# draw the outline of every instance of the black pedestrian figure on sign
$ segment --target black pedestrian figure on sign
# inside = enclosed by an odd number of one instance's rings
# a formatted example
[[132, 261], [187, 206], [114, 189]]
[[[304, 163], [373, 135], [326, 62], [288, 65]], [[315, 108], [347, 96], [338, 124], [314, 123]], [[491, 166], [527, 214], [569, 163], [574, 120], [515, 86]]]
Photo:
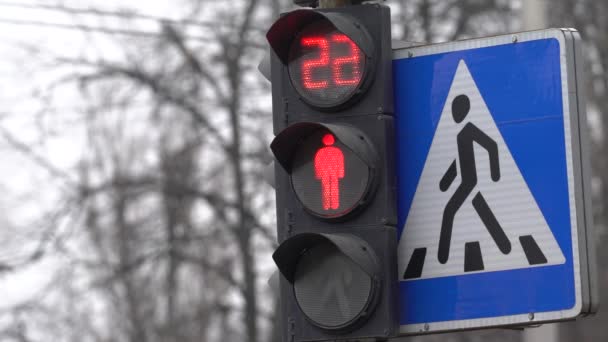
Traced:
[[[458, 175], [458, 165], [460, 172], [460, 183], [447, 203], [443, 211], [437, 256], [439, 263], [445, 265], [449, 258], [453, 227], [455, 216], [471, 194], [475, 193], [471, 201], [475, 210], [498, 248], [505, 255], [511, 254], [512, 245], [481, 192], [475, 191], [478, 181], [478, 177], [475, 159], [474, 143], [476, 143], [488, 152], [491, 179], [497, 183], [501, 178], [498, 145], [495, 141], [471, 122], [466, 122], [457, 135], [457, 159], [454, 159], [439, 182], [439, 190], [444, 192], [448, 190]], [[530, 266], [547, 264], [548, 260], [532, 234], [519, 236], [519, 242]], [[464, 272], [482, 271], [485, 269], [479, 241], [469, 241], [464, 244]], [[402, 277], [406, 280], [422, 277], [428, 246], [421, 246], [414, 249]], [[462, 123], [469, 113], [471, 105], [468, 96], [461, 94], [453, 99], [451, 106], [453, 119], [458, 124]], [[502, 160], [508, 163], [511, 156], [507, 153]], [[444, 271], [434, 266], [435, 275]], [[512, 261], [521, 259], [516, 255], [512, 255]], [[489, 268], [496, 268], [496, 264], [492, 264]], [[495, 257], [491, 260], [496, 262]]]
[[[438, 252], [438, 261], [444, 265], [448, 260], [449, 256], [452, 232], [455, 215], [476, 187], [478, 181], [474, 150], [474, 143], [478, 144], [489, 152], [491, 178], [495, 183], [500, 180], [499, 156], [497, 143], [472, 123], [468, 122], [457, 135], [458, 160], [460, 168], [460, 174], [461, 182], [444, 209]], [[504, 254], [509, 254], [511, 250], [511, 243], [481, 193], [477, 192], [472, 201], [473, 206], [499, 249]], [[465, 271], [473, 271], [484, 270], [479, 241], [475, 242], [469, 242], [465, 244]], [[452, 101], [452, 115], [455, 123], [461, 123], [469, 113], [470, 107], [469, 98], [465, 95], [459, 95]], [[440, 181], [439, 187], [442, 192], [447, 191], [457, 176], [456, 160], [454, 160], [449, 167]]]

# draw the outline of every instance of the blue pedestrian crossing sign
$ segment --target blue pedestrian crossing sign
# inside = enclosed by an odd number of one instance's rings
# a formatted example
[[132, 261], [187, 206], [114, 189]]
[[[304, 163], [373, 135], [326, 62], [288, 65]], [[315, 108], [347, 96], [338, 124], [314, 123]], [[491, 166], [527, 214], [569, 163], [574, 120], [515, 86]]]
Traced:
[[393, 63], [397, 133], [398, 202], [400, 238], [398, 248], [401, 333], [416, 334], [499, 326], [520, 326], [567, 319], [594, 312], [597, 300], [593, 271], [594, 263], [586, 121], [583, 90], [580, 40], [577, 31], [552, 29], [395, 50]]

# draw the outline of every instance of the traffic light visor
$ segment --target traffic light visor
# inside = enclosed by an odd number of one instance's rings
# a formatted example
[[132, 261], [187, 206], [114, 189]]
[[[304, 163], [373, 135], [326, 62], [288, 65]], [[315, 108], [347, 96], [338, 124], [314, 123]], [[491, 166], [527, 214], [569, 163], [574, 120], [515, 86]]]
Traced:
[[273, 140], [270, 146], [273, 153], [278, 162], [287, 172], [291, 172], [294, 158], [294, 154], [304, 139], [318, 131], [326, 131], [332, 134], [335, 140], [340, 142], [359, 156], [364, 163], [373, 169], [378, 159], [377, 154], [366, 136], [358, 129], [349, 125], [339, 124], [329, 124], [314, 122], [301, 122], [292, 125], [280, 132]]
[[284, 65], [288, 65], [289, 51], [295, 38], [304, 28], [317, 22], [321, 25], [330, 25], [353, 41], [367, 57], [373, 57], [374, 46], [369, 35], [355, 19], [347, 14], [342, 13], [322, 12], [314, 10], [300, 9], [284, 14], [271, 26], [266, 35], [268, 42], [273, 50], [283, 63]]

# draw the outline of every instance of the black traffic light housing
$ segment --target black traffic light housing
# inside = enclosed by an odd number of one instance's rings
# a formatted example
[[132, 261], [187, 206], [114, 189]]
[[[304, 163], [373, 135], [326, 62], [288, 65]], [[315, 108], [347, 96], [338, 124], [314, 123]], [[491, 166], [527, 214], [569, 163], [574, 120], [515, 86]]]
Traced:
[[321, 341], [371, 338], [385, 339], [398, 334], [397, 292], [395, 179], [393, 162], [394, 138], [392, 87], [392, 57], [389, 8], [379, 4], [363, 4], [322, 10], [298, 10], [285, 14], [273, 24], [267, 35], [272, 50], [271, 63], [274, 132], [276, 137], [270, 146], [276, 158], [275, 179], [279, 246], [273, 257], [281, 273], [281, 309], [283, 341]]

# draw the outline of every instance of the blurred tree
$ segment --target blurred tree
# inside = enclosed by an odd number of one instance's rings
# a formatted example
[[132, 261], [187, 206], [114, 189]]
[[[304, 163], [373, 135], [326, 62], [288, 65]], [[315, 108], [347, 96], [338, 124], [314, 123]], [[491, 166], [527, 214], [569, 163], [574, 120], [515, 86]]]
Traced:
[[[269, 187], [263, 182], [262, 171], [268, 159], [266, 150], [271, 137], [269, 107], [258, 98], [268, 87], [254, 69], [263, 52], [263, 27], [269, 18], [261, 6], [277, 8], [279, 1], [243, 0], [228, 7], [204, 2], [185, 2], [194, 8], [182, 22], [155, 20], [160, 30], [153, 39], [116, 37], [114, 50], [119, 47], [121, 57], [105, 53], [95, 45], [94, 33], [83, 31], [92, 44], [78, 54], [27, 46], [32, 56], [53, 66], [57, 85], [43, 90], [41, 98], [60, 100], [62, 92], [77, 90], [84, 104], [81, 122], [70, 130], [83, 129], [87, 138], [81, 157], [76, 166], [54, 173], [53, 156], [45, 156], [7, 131], [5, 136], [56, 179], [69, 179], [60, 197], [66, 198], [75, 229], [66, 245], [54, 250], [62, 256], [64, 263], [58, 267], [65, 274], [44, 291], [43, 300], [34, 300], [6, 312], [8, 324], [15, 327], [0, 333], [3, 337], [19, 340], [69, 340], [77, 334], [80, 341], [249, 341], [268, 340], [273, 322], [273, 304], [264, 305], [257, 298], [267, 290], [259, 288], [263, 267], [257, 262], [261, 255], [267, 256], [275, 242], [275, 228], [271, 226], [273, 202]], [[193, 42], [186, 31], [193, 26], [203, 27], [207, 40], [202, 44]], [[131, 27], [138, 13], [122, 19], [122, 26]], [[62, 306], [60, 313], [42, 314], [48, 306]], [[29, 331], [45, 331], [45, 337], [41, 339]], [[52, 332], [42, 327], [56, 321]], [[58, 7], [73, 15], [73, 9]]]
[[431, 43], [492, 35], [509, 32], [511, 23], [514, 17], [511, 0], [492, 0], [488, 1], [470, 0], [391, 0], [390, 3], [394, 13], [393, 18], [393, 34], [394, 38], [412, 42]]
[[[80, 52], [26, 45], [32, 63], [40, 63], [40, 68], [51, 68], [54, 81], [33, 96], [43, 108], [43, 117], [56, 115], [52, 108], [75, 97], [62, 95], [76, 93], [82, 106], [77, 124], [60, 126], [64, 139], [70, 139], [74, 130], [83, 132], [85, 144], [65, 153], [80, 153], [76, 165], [57, 167], [53, 155], [45, 155], [39, 144], [21, 140], [16, 132], [5, 128], [0, 120], [0, 134], [13, 148], [27, 156], [56, 182], [59, 196], [39, 218], [37, 244], [16, 261], [0, 257], [0, 275], [8, 276], [17, 269], [38, 264], [50, 255], [61, 262], [51, 284], [31, 300], [0, 312], [0, 339], [12, 341], [252, 341], [279, 341], [273, 325], [280, 324], [275, 301], [264, 284], [273, 268], [269, 256], [276, 243], [272, 190], [263, 182], [262, 171], [269, 158], [266, 149], [272, 136], [269, 84], [259, 76], [255, 67], [266, 49], [264, 34], [270, 23], [292, 4], [286, 0], [239, 0], [231, 3], [196, 0], [181, 0], [185, 15], [180, 21], [151, 20], [156, 31], [135, 37], [112, 36], [111, 43], [78, 26], [88, 43]], [[511, 0], [392, 0], [394, 37], [410, 41], [435, 42], [509, 32], [515, 16]], [[608, 66], [608, 38], [605, 21], [608, 5], [592, 0], [559, 0], [550, 10], [557, 26], [569, 25], [580, 28], [589, 43], [589, 90], [594, 131], [594, 157], [607, 154], [603, 136], [608, 124], [599, 113], [608, 108], [607, 81], [604, 71]], [[562, 328], [567, 340], [606, 341], [605, 317], [601, 315]], [[518, 331], [499, 330], [411, 338], [416, 341], [520, 341]], [[597, 226], [605, 227], [608, 210], [608, 159], [596, 158], [593, 165], [598, 186], [595, 196]], [[84, 18], [64, 7], [76, 23], [108, 25], [108, 16], [95, 15]], [[125, 11], [117, 25], [128, 30], [137, 30], [137, 12]], [[45, 140], [47, 131], [41, 129], [39, 140]], [[608, 282], [605, 271], [602, 275], [604, 288]], [[602, 261], [608, 256], [600, 250]]]

